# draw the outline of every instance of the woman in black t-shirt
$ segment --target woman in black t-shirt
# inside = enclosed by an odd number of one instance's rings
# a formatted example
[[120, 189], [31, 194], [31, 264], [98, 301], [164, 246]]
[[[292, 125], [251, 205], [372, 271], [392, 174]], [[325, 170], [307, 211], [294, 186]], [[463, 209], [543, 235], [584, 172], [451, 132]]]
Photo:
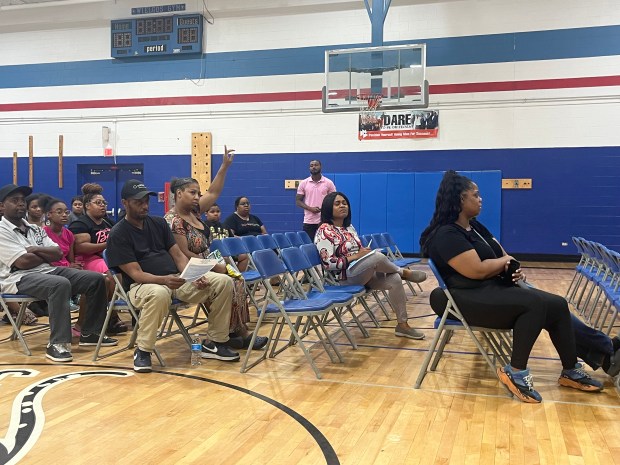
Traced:
[[471, 180], [452, 171], [447, 171], [438, 189], [435, 211], [430, 224], [422, 234], [420, 240], [422, 253], [433, 260], [460, 309], [470, 325], [513, 330], [513, 351], [510, 364], [498, 369], [498, 377], [521, 401], [538, 404], [543, 398], [534, 389], [527, 363], [532, 348], [542, 329], [547, 330], [562, 362], [563, 369], [559, 379], [560, 385], [587, 391], [601, 391], [602, 384], [588, 376], [577, 362], [575, 341], [568, 304], [562, 297], [535, 289], [527, 289], [514, 285], [524, 277], [520, 268], [512, 276], [513, 282], [504, 283], [498, 276], [507, 271], [511, 258], [488, 231], [474, 219], [481, 212], [482, 200], [477, 185]]
[[247, 236], [251, 235], [255, 236], [268, 233], [261, 220], [256, 216], [250, 214], [250, 203], [248, 197], [237, 197], [234, 204], [235, 208], [235, 212], [228, 217], [226, 219], [223, 224], [227, 228], [231, 229], [235, 236]]
[[[83, 202], [85, 213], [69, 225], [69, 229], [75, 236], [74, 248], [75, 252], [75, 261], [82, 265], [83, 269], [106, 274], [106, 283], [108, 291], [108, 298], [112, 297], [115, 284], [102, 255], [103, 250], [107, 247], [108, 234], [115, 223], [107, 215], [107, 202], [102, 194], [103, 189], [99, 184], [87, 183], [82, 187], [83, 197]], [[107, 334], [119, 334], [127, 331], [127, 327], [120, 319], [115, 310], [109, 322]], [[82, 298], [80, 305], [80, 312], [74, 333], [77, 334], [85, 317], [85, 305]]]

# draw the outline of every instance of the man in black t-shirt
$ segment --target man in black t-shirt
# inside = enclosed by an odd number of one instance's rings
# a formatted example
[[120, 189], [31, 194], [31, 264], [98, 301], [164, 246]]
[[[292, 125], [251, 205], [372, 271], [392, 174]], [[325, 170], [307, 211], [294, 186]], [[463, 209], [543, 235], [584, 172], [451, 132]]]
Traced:
[[128, 180], [121, 191], [122, 202], [127, 216], [112, 228], [108, 239], [107, 254], [109, 266], [120, 268], [131, 303], [140, 309], [139, 324], [134, 357], [134, 370], [138, 372], [151, 372], [151, 353], [154, 348], [158, 329], [168, 312], [173, 297], [192, 303], [205, 303], [209, 308], [209, 326], [206, 332], [208, 338], [202, 342], [202, 357], [228, 361], [239, 361], [239, 355], [227, 346], [233, 291], [232, 281], [226, 275], [210, 274], [190, 283], [179, 277], [179, 272], [185, 268], [188, 260], [179, 248], [165, 220], [160, 217], [149, 216], [149, 196], [157, 194], [150, 191], [139, 180]]

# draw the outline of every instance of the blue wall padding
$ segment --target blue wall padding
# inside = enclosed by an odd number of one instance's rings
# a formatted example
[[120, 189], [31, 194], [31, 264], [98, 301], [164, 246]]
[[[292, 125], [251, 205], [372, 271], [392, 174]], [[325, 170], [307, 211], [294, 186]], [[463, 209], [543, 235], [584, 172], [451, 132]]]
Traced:
[[333, 180], [338, 191], [345, 193], [351, 204], [352, 224], [358, 232], [361, 231], [360, 222], [361, 204], [361, 181], [360, 174], [356, 173], [336, 173]]
[[415, 192], [415, 173], [387, 173], [387, 201], [386, 205], [387, 219], [386, 231], [391, 233], [398, 246], [401, 251], [413, 251], [414, 237], [413, 238], [415, 203], [416, 203]]
[[386, 207], [389, 200], [387, 196], [387, 187], [388, 173], [364, 173], [360, 175], [361, 181], [361, 198], [360, 225], [360, 231], [365, 234], [380, 233], [387, 230], [387, 216]]
[[[443, 176], [443, 172], [417, 172], [415, 175], [415, 199], [416, 201], [414, 215], [413, 242], [414, 240], [413, 249], [408, 251], [417, 253], [420, 251], [419, 240], [421, 233], [429, 224], [433, 214], [435, 201], [437, 190]], [[406, 251], [401, 249], [402, 253]]]
[[478, 218], [491, 232], [497, 238], [501, 238], [501, 216], [502, 194], [501, 185], [502, 173], [499, 171], [476, 171], [469, 174], [461, 173], [471, 178], [478, 186], [482, 200], [482, 211]]

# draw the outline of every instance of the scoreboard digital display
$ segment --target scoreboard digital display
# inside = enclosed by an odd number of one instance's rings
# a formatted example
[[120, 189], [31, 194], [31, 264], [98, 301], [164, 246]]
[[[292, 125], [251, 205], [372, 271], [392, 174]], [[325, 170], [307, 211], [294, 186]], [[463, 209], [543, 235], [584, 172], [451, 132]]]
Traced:
[[202, 53], [203, 37], [203, 18], [201, 14], [188, 14], [114, 20], [111, 21], [111, 57], [116, 58], [125, 58], [181, 54]]

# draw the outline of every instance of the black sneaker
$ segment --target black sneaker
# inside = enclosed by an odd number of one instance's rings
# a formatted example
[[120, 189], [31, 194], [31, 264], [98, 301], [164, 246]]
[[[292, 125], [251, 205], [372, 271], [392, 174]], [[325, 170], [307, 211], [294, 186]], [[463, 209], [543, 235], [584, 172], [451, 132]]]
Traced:
[[[99, 339], [99, 335], [94, 333], [87, 335], [85, 335], [82, 333], [79, 340], [79, 346], [97, 346]], [[115, 346], [118, 344], [118, 340], [104, 336], [102, 341], [101, 346], [105, 347], [110, 346]]]
[[70, 343], [58, 343], [54, 344], [49, 344], [46, 350], [46, 357], [53, 361], [58, 362], [71, 362], [73, 359], [70, 349]]
[[238, 361], [240, 358], [239, 354], [230, 349], [225, 343], [217, 343], [212, 341], [208, 343], [205, 341], [203, 341], [202, 346], [201, 357], [208, 359], [215, 359], [225, 361]]
[[[252, 350], [259, 350], [265, 347], [269, 341], [269, 338], [264, 336], [256, 336], [254, 343], [252, 347]], [[251, 341], [252, 335], [250, 334], [244, 339], [243, 340], [243, 347], [241, 347], [245, 349], [249, 348], [249, 345]]]
[[134, 352], [134, 371], [142, 373], [147, 373], [152, 371], [151, 356], [150, 352], [143, 351], [138, 348], [136, 348]]

